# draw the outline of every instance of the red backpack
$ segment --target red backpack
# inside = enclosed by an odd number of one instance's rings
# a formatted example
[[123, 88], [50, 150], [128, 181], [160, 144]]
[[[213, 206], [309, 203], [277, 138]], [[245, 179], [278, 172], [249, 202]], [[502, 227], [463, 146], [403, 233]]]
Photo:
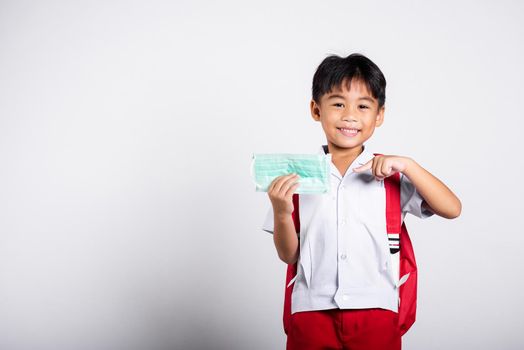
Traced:
[[[390, 244], [390, 254], [399, 254], [399, 311], [399, 325], [401, 336], [405, 334], [415, 321], [416, 317], [417, 295], [417, 267], [413, 248], [406, 227], [401, 218], [400, 195], [400, 173], [395, 173], [394, 175], [384, 178], [384, 182], [386, 191], [386, 212], [387, 232]], [[283, 324], [285, 333], [288, 334], [288, 329], [291, 316], [291, 296], [297, 272], [297, 261], [293, 264], [288, 264], [287, 269], [285, 294], [283, 316]], [[299, 205], [299, 194], [293, 193], [293, 201], [294, 209], [292, 216], [297, 234], [300, 234]]]

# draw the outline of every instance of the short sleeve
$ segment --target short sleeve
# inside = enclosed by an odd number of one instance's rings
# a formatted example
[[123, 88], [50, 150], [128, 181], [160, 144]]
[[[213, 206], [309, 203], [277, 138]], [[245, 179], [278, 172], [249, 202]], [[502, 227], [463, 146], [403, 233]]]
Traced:
[[272, 205], [270, 205], [266, 213], [266, 215], [261, 229], [269, 233], [273, 234], [274, 230], [274, 221], [273, 210]]
[[416, 189], [416, 188], [409, 179], [408, 177], [401, 173], [401, 205], [403, 218], [407, 212], [420, 218], [424, 219], [434, 215], [434, 212], [426, 208], [423, 208], [422, 205], [424, 199]]

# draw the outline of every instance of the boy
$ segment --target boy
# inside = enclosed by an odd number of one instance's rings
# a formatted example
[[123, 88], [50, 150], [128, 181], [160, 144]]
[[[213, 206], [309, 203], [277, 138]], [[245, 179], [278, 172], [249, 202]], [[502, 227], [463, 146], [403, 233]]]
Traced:
[[384, 178], [400, 172], [402, 220], [408, 212], [420, 218], [426, 218], [435, 214], [449, 219], [459, 217], [461, 210], [461, 202], [448, 187], [409, 157], [393, 155], [375, 156], [364, 143], [373, 135], [374, 129], [383, 123], [386, 81], [381, 71], [371, 60], [360, 54], [352, 54], [345, 58], [334, 55], [328, 57], [319, 65], [313, 79], [311, 110], [312, 118], [321, 124], [327, 139], [327, 145], [322, 145], [319, 151], [332, 156], [331, 171], [331, 190], [327, 195], [300, 194], [299, 211], [301, 229], [298, 238], [292, 218], [294, 209], [292, 197], [299, 184], [297, 176], [290, 174], [275, 178], [267, 192], [273, 207], [268, 210], [263, 229], [273, 234], [274, 242], [279, 258], [288, 265], [298, 261], [297, 277], [292, 290], [291, 318], [287, 332], [287, 349], [381, 349], [396, 350], [401, 348], [401, 336], [398, 327], [398, 291], [395, 287], [394, 267], [390, 254], [386, 229]]

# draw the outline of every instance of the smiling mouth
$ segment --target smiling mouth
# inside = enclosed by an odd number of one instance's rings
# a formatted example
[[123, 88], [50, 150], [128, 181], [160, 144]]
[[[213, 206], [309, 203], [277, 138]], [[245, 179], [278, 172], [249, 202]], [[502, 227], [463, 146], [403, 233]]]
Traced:
[[353, 137], [357, 135], [360, 131], [359, 129], [347, 128], [337, 128], [344, 136]]

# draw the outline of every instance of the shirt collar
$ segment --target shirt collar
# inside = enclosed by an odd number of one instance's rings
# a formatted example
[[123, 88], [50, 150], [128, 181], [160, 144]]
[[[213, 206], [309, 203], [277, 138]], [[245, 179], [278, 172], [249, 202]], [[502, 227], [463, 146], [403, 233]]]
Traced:
[[[361, 153], [350, 166], [346, 172], [347, 173], [351, 173], [353, 168], [366, 164], [370, 160], [374, 157], [374, 153], [368, 150], [368, 146], [367, 148], [366, 145], [363, 145], [363, 150]], [[331, 173], [341, 179], [341, 174], [331, 160]], [[328, 151], [328, 145], [322, 145], [319, 149], [318, 154], [330, 154]]]

